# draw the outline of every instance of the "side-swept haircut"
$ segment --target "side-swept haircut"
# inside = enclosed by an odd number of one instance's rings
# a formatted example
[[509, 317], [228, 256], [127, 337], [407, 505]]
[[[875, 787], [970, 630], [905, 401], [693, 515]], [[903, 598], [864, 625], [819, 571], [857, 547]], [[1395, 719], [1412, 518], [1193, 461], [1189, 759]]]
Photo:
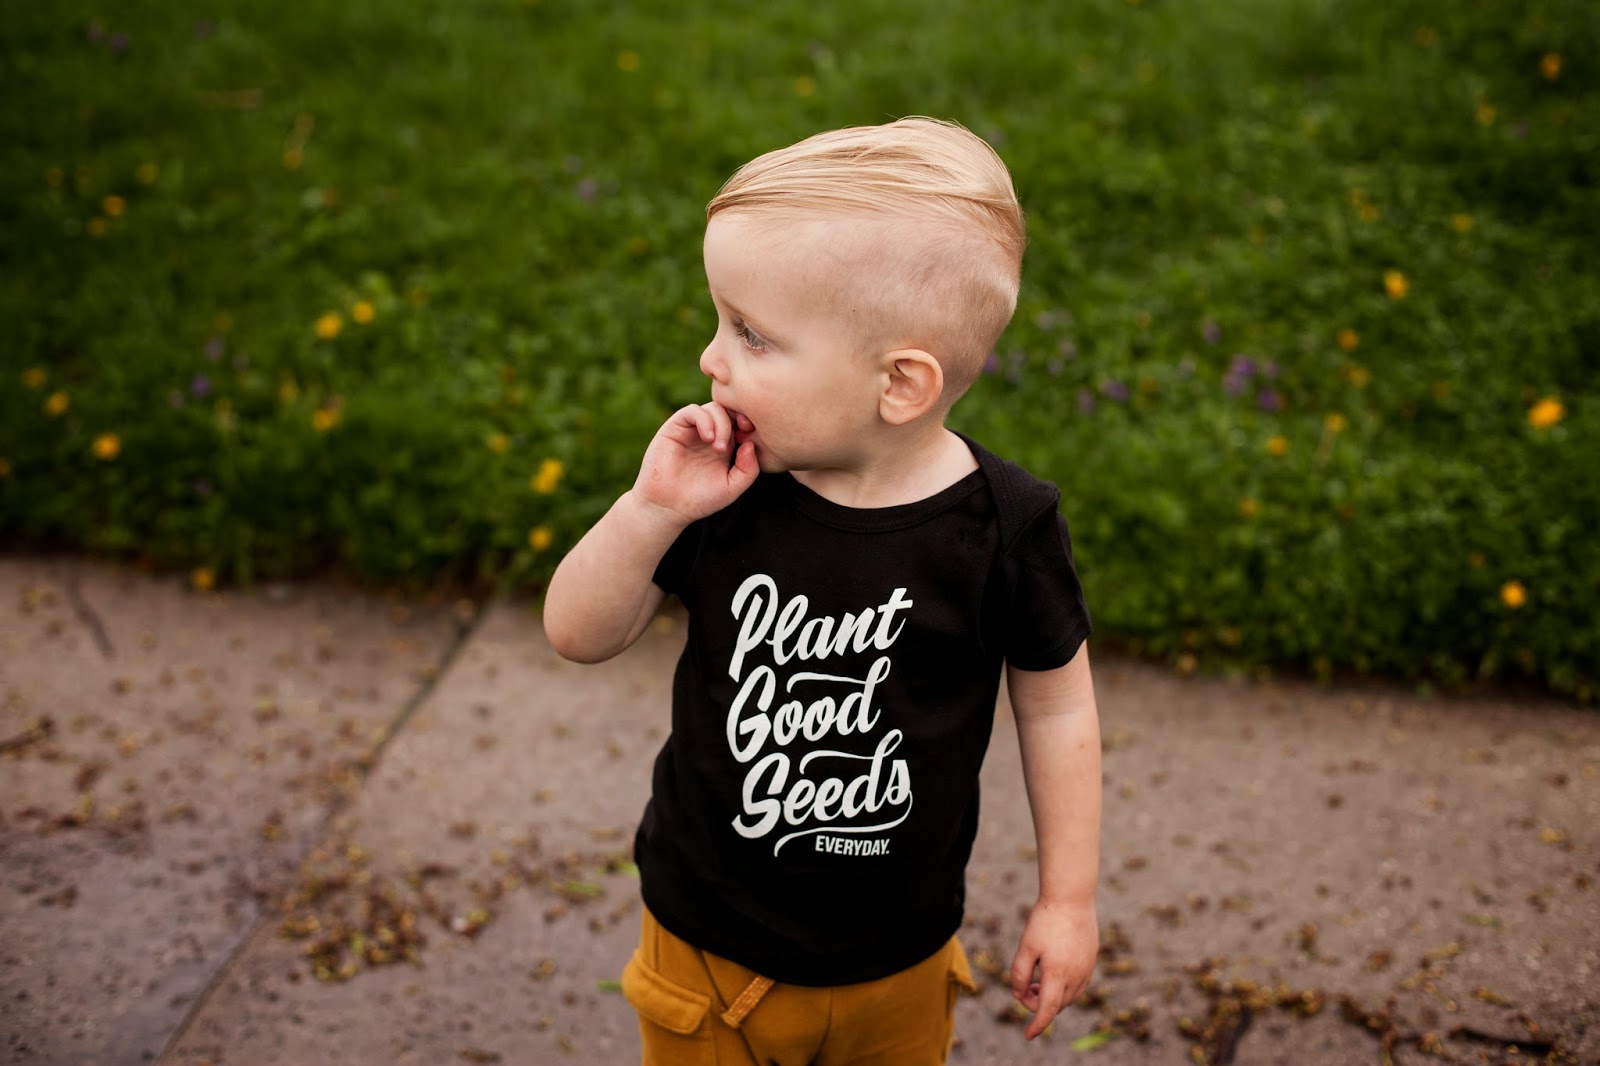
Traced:
[[862, 240], [843, 240], [829, 251], [846, 269], [829, 271], [837, 300], [868, 305], [874, 328], [863, 344], [921, 347], [939, 359], [946, 377], [944, 402], [948, 406], [970, 386], [1014, 313], [1025, 241], [1025, 222], [1006, 166], [987, 143], [956, 123], [917, 116], [877, 126], [848, 128], [822, 133], [756, 158], [737, 170], [707, 206], [707, 220], [723, 212], [737, 212], [740, 218], [780, 227], [787, 222], [843, 219], [862, 223]]

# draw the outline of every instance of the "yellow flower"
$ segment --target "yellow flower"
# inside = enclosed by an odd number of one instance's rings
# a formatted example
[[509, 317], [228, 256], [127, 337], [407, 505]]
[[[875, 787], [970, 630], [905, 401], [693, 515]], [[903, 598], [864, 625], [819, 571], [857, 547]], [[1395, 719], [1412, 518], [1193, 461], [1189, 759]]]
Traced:
[[93, 452], [100, 459], [109, 461], [116, 458], [120, 451], [120, 439], [116, 434], [106, 433], [98, 436], [93, 443]]
[[297, 383], [290, 379], [286, 379], [281, 382], [278, 394], [281, 402], [286, 403], [291, 403], [299, 397], [300, 391]]
[[1240, 502], [1239, 507], [1239, 512], [1242, 517], [1248, 518], [1252, 518], [1256, 516], [1259, 510], [1259, 505], [1257, 500], [1247, 497]]
[[1347, 382], [1358, 388], [1363, 388], [1370, 382], [1370, 372], [1364, 368], [1353, 364], [1345, 366], [1342, 370], [1342, 375]]
[[1476, 119], [1482, 125], [1487, 126], [1493, 124], [1497, 115], [1497, 109], [1486, 101], [1479, 100], [1476, 107]]
[[496, 432], [489, 435], [486, 442], [491, 451], [498, 453], [503, 453], [508, 449], [510, 442], [509, 437], [504, 433], [500, 432]]
[[57, 391], [47, 398], [44, 408], [47, 413], [52, 416], [59, 416], [67, 410], [70, 404], [69, 398], [65, 392]]
[[1409, 288], [1409, 284], [1404, 274], [1397, 270], [1389, 270], [1384, 273], [1383, 280], [1386, 293], [1390, 299], [1398, 301], [1407, 295]]
[[142, 185], [151, 185], [156, 181], [159, 175], [159, 166], [153, 162], [145, 162], [136, 169], [136, 178]]
[[815, 78], [808, 75], [797, 76], [793, 81], [793, 90], [796, 96], [803, 97], [809, 97], [815, 93], [817, 86]]
[[342, 330], [344, 324], [342, 316], [335, 312], [329, 312], [322, 315], [316, 320], [315, 327], [316, 336], [327, 341], [336, 338]]
[[120, 217], [125, 211], [126, 203], [123, 197], [115, 195], [109, 195], [102, 200], [102, 209], [105, 215], [112, 218]]
[[637, 51], [625, 50], [618, 53], [617, 62], [619, 69], [626, 72], [635, 72], [640, 68], [641, 58]]
[[64, 173], [60, 167], [51, 167], [46, 172], [46, 179], [48, 184], [53, 188], [59, 188], [64, 179]]
[[210, 591], [215, 587], [215, 571], [209, 567], [198, 567], [191, 572], [190, 579], [192, 586], [197, 590], [203, 592]]
[[1530, 423], [1534, 428], [1541, 429], [1549, 428], [1562, 420], [1565, 414], [1564, 405], [1554, 397], [1544, 397], [1530, 409], [1528, 417]]
[[1325, 419], [1325, 428], [1329, 431], [1335, 433], [1341, 432], [1348, 428], [1348, 423], [1345, 417], [1339, 413], [1329, 413]]
[[1425, 48], [1433, 47], [1438, 41], [1438, 36], [1437, 31], [1430, 27], [1423, 27], [1416, 30], [1415, 38], [1418, 44]]
[[1522, 607], [1526, 602], [1526, 591], [1520, 582], [1514, 580], [1505, 583], [1500, 590], [1500, 597], [1505, 606], [1513, 609]]
[[1473, 228], [1474, 222], [1472, 215], [1462, 213], [1456, 213], [1451, 216], [1451, 227], [1459, 234], [1465, 234]]
[[1373, 204], [1369, 202], [1364, 202], [1358, 208], [1359, 217], [1365, 222], [1370, 223], [1375, 222], [1380, 216], [1380, 210]]
[[1271, 455], [1281, 457], [1286, 455], [1289, 450], [1289, 443], [1286, 438], [1279, 436], [1274, 436], [1267, 441], [1267, 449]]
[[370, 301], [362, 300], [354, 304], [351, 309], [351, 317], [356, 323], [364, 325], [373, 321], [376, 313], [375, 307]]
[[1337, 344], [1346, 352], [1355, 350], [1360, 345], [1360, 336], [1354, 329], [1345, 328], [1340, 330], [1337, 336]]
[[339, 409], [323, 407], [313, 412], [312, 423], [315, 430], [320, 433], [326, 433], [337, 425], [340, 419]]
[[530, 480], [530, 488], [533, 492], [543, 495], [547, 495], [554, 492], [564, 472], [564, 467], [560, 460], [552, 458], [546, 458], [541, 463], [536, 474]]
[[102, 217], [97, 216], [90, 219], [87, 225], [87, 229], [90, 235], [96, 237], [102, 237], [107, 233], [109, 225], [108, 220]]
[[24, 384], [33, 389], [38, 389], [43, 385], [46, 379], [46, 373], [43, 368], [36, 367], [26, 370], [22, 377]]
[[541, 552], [547, 549], [553, 541], [553, 534], [547, 526], [538, 526], [531, 530], [529, 537], [529, 544], [533, 551]]
[[10, 478], [13, 468], [9, 460], [0, 457], [0, 478]]
[[1486, 556], [1480, 551], [1472, 551], [1468, 556], [1469, 565], [1476, 569], [1481, 568], [1486, 564]]
[[283, 166], [287, 169], [292, 171], [300, 169], [304, 162], [304, 151], [299, 148], [289, 148], [284, 151], [282, 157]]
[[1540, 64], [1541, 73], [1547, 80], [1554, 81], [1559, 77], [1562, 67], [1562, 60], [1560, 55], [1556, 53], [1548, 53], [1542, 56]]

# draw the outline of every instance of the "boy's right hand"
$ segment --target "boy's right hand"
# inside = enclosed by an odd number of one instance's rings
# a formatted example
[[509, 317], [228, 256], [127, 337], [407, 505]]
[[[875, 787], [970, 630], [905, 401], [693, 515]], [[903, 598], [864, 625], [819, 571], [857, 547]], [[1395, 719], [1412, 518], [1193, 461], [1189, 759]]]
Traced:
[[686, 524], [715, 513], [728, 505], [753, 484], [759, 471], [754, 442], [735, 443], [734, 415], [714, 401], [703, 404], [691, 404], [679, 410], [662, 425], [646, 450], [633, 492], [641, 501], [677, 515]]

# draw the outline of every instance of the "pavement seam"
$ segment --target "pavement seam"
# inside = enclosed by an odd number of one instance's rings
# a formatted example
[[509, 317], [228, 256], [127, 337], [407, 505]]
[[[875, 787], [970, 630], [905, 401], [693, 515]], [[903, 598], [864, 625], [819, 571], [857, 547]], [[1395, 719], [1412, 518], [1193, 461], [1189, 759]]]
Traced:
[[[471, 622], [459, 625], [455, 639], [445, 651], [432, 675], [424, 680], [389, 723], [383, 736], [373, 748], [365, 767], [360, 770], [360, 786], [349, 791], [329, 806], [313, 832], [308, 835], [308, 843], [295, 860], [296, 868], [325, 838], [333, 822], [352, 805], [367, 781], [378, 766], [384, 753], [448, 674], [461, 651], [470, 643], [492, 612], [510, 596], [510, 583], [503, 580], [478, 608]], [[215, 969], [156, 1055], [153, 1061], [159, 1066], [183, 1039], [259, 932], [274, 918], [272, 908], [268, 905], [236, 941], [223, 960]]]
[[103, 623], [98, 614], [84, 596], [81, 590], [78, 570], [74, 568], [68, 572], [63, 582], [64, 591], [78, 618], [90, 632], [99, 650], [104, 658], [111, 659], [115, 657], [115, 649]]

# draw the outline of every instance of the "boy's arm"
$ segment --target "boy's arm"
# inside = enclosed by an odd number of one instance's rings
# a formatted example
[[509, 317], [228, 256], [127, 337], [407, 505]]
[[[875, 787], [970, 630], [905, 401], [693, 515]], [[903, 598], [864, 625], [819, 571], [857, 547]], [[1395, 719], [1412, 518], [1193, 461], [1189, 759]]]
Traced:
[[648, 624], [665, 595], [652, 581], [655, 568], [676, 538], [691, 522], [724, 508], [753, 483], [758, 472], [754, 443], [735, 446], [734, 426], [727, 411], [715, 403], [683, 407], [662, 426], [647, 449], [635, 487], [624, 494], [560, 563], [545, 594], [544, 623], [548, 639], [562, 657], [582, 662], [601, 662], [630, 647]]
[[1098, 716], [1085, 642], [1068, 664], [1053, 670], [1033, 672], [1007, 667], [1007, 683], [1019, 736], [1025, 782], [1035, 829], [1039, 868], [1039, 897], [1029, 916], [1010, 971], [1013, 996], [1034, 1013], [1024, 1035], [1031, 1040], [1048, 1027], [1059, 1010], [1076, 999], [1086, 989], [1098, 955], [1098, 929], [1095, 902], [1098, 867], [1102, 776]]

